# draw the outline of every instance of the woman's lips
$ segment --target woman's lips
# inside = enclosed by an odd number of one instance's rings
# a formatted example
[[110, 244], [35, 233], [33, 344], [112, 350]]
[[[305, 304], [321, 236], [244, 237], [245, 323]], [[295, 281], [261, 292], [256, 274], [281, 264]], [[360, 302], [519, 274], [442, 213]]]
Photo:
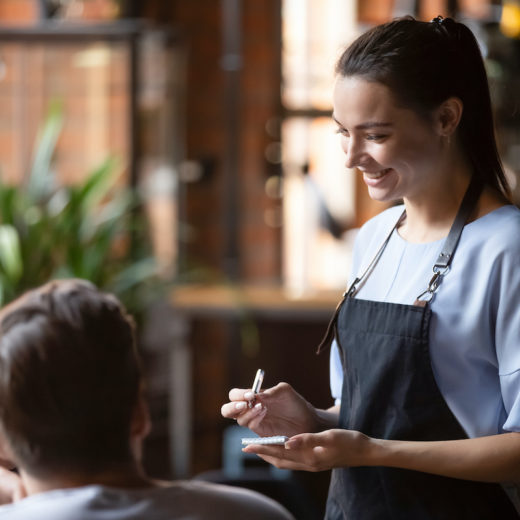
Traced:
[[377, 172], [363, 172], [363, 176], [364, 180], [367, 185], [372, 186], [377, 185], [381, 179], [385, 177], [386, 175], [392, 171], [392, 168], [388, 168]]

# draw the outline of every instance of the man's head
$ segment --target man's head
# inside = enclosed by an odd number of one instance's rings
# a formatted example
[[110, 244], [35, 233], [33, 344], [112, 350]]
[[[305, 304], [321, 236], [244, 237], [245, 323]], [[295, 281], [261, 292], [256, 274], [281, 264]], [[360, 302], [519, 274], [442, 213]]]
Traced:
[[140, 374], [136, 352], [133, 321], [116, 297], [101, 292], [88, 282], [77, 280], [52, 281], [41, 288], [31, 291], [0, 311], [0, 433], [5, 439], [16, 463], [36, 478], [55, 473], [95, 473], [107, 468], [124, 465], [133, 460], [130, 440], [136, 406], [139, 396]]

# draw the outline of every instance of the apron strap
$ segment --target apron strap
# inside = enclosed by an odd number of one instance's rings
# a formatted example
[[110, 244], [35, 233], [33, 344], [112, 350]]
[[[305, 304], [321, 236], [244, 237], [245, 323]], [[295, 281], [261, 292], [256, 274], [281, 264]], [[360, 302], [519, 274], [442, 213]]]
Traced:
[[448, 271], [454, 254], [459, 242], [463, 229], [476, 205], [483, 189], [483, 184], [474, 174], [462, 201], [454, 221], [440, 253], [433, 267], [433, 275], [428, 285], [427, 289], [416, 298], [414, 305], [424, 306], [429, 302], [431, 302], [441, 282], [443, 277]]
[[347, 290], [343, 293], [342, 297], [337, 306], [333, 315], [328, 324], [325, 334], [319, 344], [317, 350], [317, 354], [321, 353], [323, 348], [330, 345], [335, 335], [335, 329], [338, 315], [345, 298], [354, 296], [357, 291], [360, 284], [363, 283], [379, 260], [393, 233], [400, 225], [406, 217], [406, 211], [403, 211], [399, 218], [388, 234], [386, 238], [373, 258], [370, 263], [361, 276], [355, 278], [355, 279]]
[[[483, 189], [483, 184], [477, 177], [473, 175], [441, 251], [433, 267], [434, 274], [425, 291], [419, 295], [413, 305], [424, 306], [433, 299], [435, 293], [442, 280], [443, 276], [447, 273], [464, 227], [474, 209]], [[393, 233], [401, 224], [406, 217], [406, 210], [401, 215], [370, 263], [361, 276], [355, 278], [348, 290], [344, 292], [327, 327], [325, 334], [317, 348], [317, 354], [321, 353], [324, 348], [330, 345], [335, 335], [336, 323], [341, 306], [346, 298], [354, 296], [361, 285], [370, 274], [382, 255]]]

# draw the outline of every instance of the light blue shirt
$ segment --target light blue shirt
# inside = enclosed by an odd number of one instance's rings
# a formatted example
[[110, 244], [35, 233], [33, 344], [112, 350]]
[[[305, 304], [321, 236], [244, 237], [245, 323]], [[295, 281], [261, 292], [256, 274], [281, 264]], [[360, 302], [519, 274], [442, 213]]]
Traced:
[[[465, 226], [449, 271], [444, 277], [431, 305], [430, 354], [433, 372], [438, 386], [450, 409], [470, 437], [491, 435], [508, 431], [520, 431], [520, 210], [513, 205], [500, 208]], [[366, 282], [357, 293], [356, 298], [396, 303], [411, 304], [425, 290], [433, 274], [432, 268], [444, 242], [443, 240], [423, 244], [409, 243], [394, 231], [385, 251]], [[354, 247], [352, 276], [360, 275], [368, 265], [403, 210], [403, 205], [385, 211], [365, 224], [358, 234]], [[336, 403], [340, 402], [343, 376], [337, 346], [333, 343], [330, 366], [331, 390]]]

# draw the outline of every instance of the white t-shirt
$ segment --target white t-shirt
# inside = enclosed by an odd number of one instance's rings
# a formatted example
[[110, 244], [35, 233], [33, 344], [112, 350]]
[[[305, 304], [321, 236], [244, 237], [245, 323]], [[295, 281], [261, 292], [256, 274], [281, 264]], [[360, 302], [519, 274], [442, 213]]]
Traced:
[[[508, 204], [466, 225], [463, 231], [449, 271], [444, 277], [431, 304], [430, 353], [433, 371], [440, 390], [450, 409], [470, 437], [491, 435], [508, 431], [520, 431], [520, 209]], [[413, 304], [417, 296], [425, 290], [433, 274], [432, 268], [445, 240], [419, 244], [407, 242], [395, 230], [385, 250], [366, 282], [356, 294], [356, 298], [396, 303]], [[360, 275], [369, 263], [404, 209], [401, 205], [385, 211], [365, 224], [357, 235], [353, 257], [353, 276]], [[339, 403], [343, 377], [337, 348], [334, 344], [331, 353], [331, 388], [333, 396]]]
[[246, 489], [196, 481], [174, 482], [171, 486], [133, 490], [112, 488], [96, 485], [38, 493], [13, 504], [0, 506], [0, 519], [11, 520], [205, 520], [291, 520], [292, 516], [276, 502], [258, 493]]

